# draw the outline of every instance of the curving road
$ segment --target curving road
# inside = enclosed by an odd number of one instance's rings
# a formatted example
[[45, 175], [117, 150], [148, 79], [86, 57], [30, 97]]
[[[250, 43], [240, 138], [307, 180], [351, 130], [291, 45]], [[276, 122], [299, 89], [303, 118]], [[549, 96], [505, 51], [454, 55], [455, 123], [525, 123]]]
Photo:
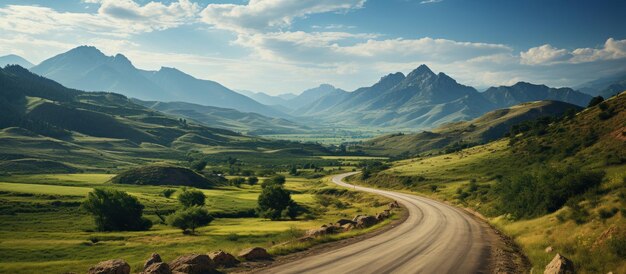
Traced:
[[351, 185], [343, 182], [344, 178], [356, 173], [352, 172], [332, 177], [333, 182], [341, 186], [382, 195], [396, 200], [407, 208], [409, 215], [407, 220], [391, 230], [368, 239], [324, 253], [311, 256], [295, 261], [263, 270], [264, 273], [356, 273], [360, 274], [373, 273], [487, 273], [489, 261], [490, 230], [486, 225], [454, 207], [424, 197]]

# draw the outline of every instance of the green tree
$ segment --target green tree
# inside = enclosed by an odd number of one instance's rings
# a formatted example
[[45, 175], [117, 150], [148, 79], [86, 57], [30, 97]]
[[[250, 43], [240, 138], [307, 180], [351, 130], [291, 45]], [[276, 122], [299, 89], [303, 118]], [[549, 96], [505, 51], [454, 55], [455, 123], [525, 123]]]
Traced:
[[178, 197], [179, 202], [186, 208], [194, 206], [203, 206], [205, 203], [205, 196], [203, 192], [196, 190], [184, 190]]
[[192, 234], [195, 233], [195, 229], [199, 227], [208, 225], [213, 219], [213, 218], [204, 207], [195, 205], [197, 206], [192, 206], [178, 210], [174, 213], [167, 217], [167, 223], [184, 231], [191, 229]]
[[286, 183], [286, 179], [285, 176], [281, 175], [276, 175], [274, 176], [263, 181], [264, 182], [260, 185], [264, 188], [271, 185], [277, 185], [282, 186]]
[[587, 107], [589, 107], [587, 108], [593, 107], [603, 102], [604, 100], [605, 99], [601, 96], [596, 96], [591, 99]]
[[296, 166], [295, 165], [291, 167], [289, 174], [294, 176], [298, 175], [298, 171]]
[[236, 187], [240, 187], [241, 185], [241, 184], [245, 183], [245, 179], [241, 177], [237, 177], [229, 180], [229, 184]]
[[277, 220], [281, 217], [283, 210], [287, 209], [290, 205], [294, 205], [295, 203], [291, 198], [290, 193], [284, 189], [281, 185], [267, 185], [262, 191], [258, 198], [258, 211], [260, 216], [273, 220]]
[[253, 176], [249, 177], [248, 176], [247, 183], [250, 185], [256, 185], [258, 182], [259, 181], [257, 177]]
[[98, 231], [133, 231], [148, 230], [152, 225], [151, 221], [142, 217], [144, 206], [134, 197], [124, 192], [116, 190], [97, 188], [88, 194], [87, 199], [82, 203], [82, 208], [93, 215]]
[[162, 191], [162, 195], [166, 198], [170, 198], [172, 194], [176, 192], [176, 189], [165, 189]]
[[207, 165], [207, 161], [205, 160], [199, 160], [192, 162], [191, 167], [194, 171], [200, 172], [200, 171], [204, 170]]

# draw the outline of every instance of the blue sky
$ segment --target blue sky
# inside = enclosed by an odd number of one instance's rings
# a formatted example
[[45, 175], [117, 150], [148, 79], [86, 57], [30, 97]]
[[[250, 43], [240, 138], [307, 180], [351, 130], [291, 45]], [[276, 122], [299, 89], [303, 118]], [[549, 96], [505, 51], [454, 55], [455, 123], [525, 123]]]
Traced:
[[626, 71], [626, 28], [621, 18], [626, 10], [626, 1], [579, 1], [425, 0], [255, 0], [248, 1], [140, 0], [68, 0], [50, 1], [24, 0], [16, 1], [0, 0], [0, 55], [13, 53], [22, 56], [35, 63], [80, 45], [93, 45], [110, 55], [121, 53], [129, 57], [138, 68], [158, 70], [161, 66], [176, 67], [199, 78], [214, 80], [234, 89], [244, 89], [275, 94], [297, 92], [326, 82], [347, 90], [373, 84], [383, 75], [397, 71], [408, 72], [424, 62], [437, 72], [445, 72], [462, 83], [480, 88], [526, 81], [554, 86], [573, 86], [589, 80]]

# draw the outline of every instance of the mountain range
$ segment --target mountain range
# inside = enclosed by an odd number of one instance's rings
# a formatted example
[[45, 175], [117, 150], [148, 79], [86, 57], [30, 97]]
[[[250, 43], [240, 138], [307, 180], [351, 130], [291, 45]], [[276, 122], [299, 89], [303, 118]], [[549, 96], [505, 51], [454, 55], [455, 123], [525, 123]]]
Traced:
[[471, 87], [460, 84], [444, 73], [436, 74], [425, 65], [421, 65], [406, 76], [399, 72], [382, 77], [377, 83], [369, 87], [360, 88], [352, 92], [332, 91], [318, 99], [291, 112], [292, 115], [322, 117], [329, 122], [380, 127], [394, 127], [418, 129], [428, 128], [447, 123], [472, 119], [494, 109], [503, 108], [526, 102], [545, 100], [557, 100], [581, 106], [586, 106], [592, 96], [567, 88], [554, 89], [543, 85], [537, 85], [521, 82], [509, 87], [504, 86], [491, 88], [482, 93]]
[[94, 47], [86, 46], [80, 46], [69, 51], [50, 58], [31, 68], [33, 72], [56, 81], [68, 87], [89, 91], [105, 91], [122, 93], [127, 96], [144, 100], [163, 101], [167, 102], [178, 101], [191, 102], [204, 105], [235, 109], [244, 112], [253, 112], [272, 117], [288, 117], [288, 115], [253, 100], [245, 96], [235, 92], [214, 81], [198, 79], [174, 68], [163, 67], [157, 71], [151, 71], [138, 69], [123, 55], [107, 56]]
[[34, 66], [35, 65], [22, 57], [19, 56], [14, 54], [9, 54], [11, 55], [0, 56], [0, 68], [9, 65], [18, 65], [25, 68], [30, 68]]
[[[198, 79], [175, 68], [163, 67], [157, 71], [142, 70], [135, 67], [130, 60], [123, 55], [107, 56], [94, 47], [81, 46], [46, 60], [30, 69], [35, 73], [54, 80], [66, 86], [83, 90], [117, 92], [147, 102], [144, 106], [157, 107], [163, 111], [200, 122], [227, 125], [233, 130], [242, 131], [248, 130], [262, 132], [264, 126], [278, 121], [278, 127], [266, 128], [268, 132], [297, 132], [305, 127], [296, 125], [314, 122], [343, 126], [399, 128], [416, 130], [433, 128], [446, 123], [470, 120], [490, 111], [532, 101], [555, 100], [586, 107], [592, 96], [569, 88], [555, 88], [523, 82], [510, 86], [491, 87], [484, 92], [479, 92], [475, 88], [461, 84], [443, 72], [435, 73], [424, 64], [406, 75], [399, 72], [386, 75], [372, 86], [360, 88], [350, 92], [326, 84], [304, 91], [298, 95], [288, 94], [273, 96], [258, 92], [241, 91], [235, 92], [214, 81]], [[626, 82], [615, 82], [615, 79], [626, 79], [617, 77], [606, 81], [599, 81], [582, 89], [607, 95], [617, 93], [626, 86]], [[222, 109], [233, 109], [240, 113], [235, 114]], [[202, 109], [205, 113], [197, 112], [203, 105], [211, 108]], [[598, 88], [608, 83], [614, 86]]]

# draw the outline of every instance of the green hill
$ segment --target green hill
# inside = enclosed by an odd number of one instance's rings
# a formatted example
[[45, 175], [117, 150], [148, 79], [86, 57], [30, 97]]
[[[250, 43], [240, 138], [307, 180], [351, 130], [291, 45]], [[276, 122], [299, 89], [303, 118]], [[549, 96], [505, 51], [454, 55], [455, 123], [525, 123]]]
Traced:
[[470, 121], [456, 122], [443, 125], [433, 130], [414, 134], [394, 134], [383, 136], [361, 143], [355, 148], [373, 155], [398, 156], [412, 156], [427, 153], [457, 150], [469, 146], [486, 143], [504, 137], [509, 131], [510, 127], [521, 122], [544, 116], [559, 116], [571, 109], [578, 112], [581, 108], [572, 104], [556, 101], [538, 101], [518, 105], [508, 108], [500, 109], [489, 112], [480, 117]]
[[396, 162], [389, 169], [376, 173], [362, 182], [378, 186], [413, 191], [477, 211], [486, 217], [491, 223], [510, 236], [522, 247], [536, 269], [543, 269], [555, 254], [543, 251], [549, 246], [573, 261], [579, 273], [620, 273], [626, 271], [626, 258], [623, 249], [626, 238], [626, 175], [626, 91], [600, 104], [583, 110], [576, 114], [559, 118], [530, 120], [514, 128], [511, 137], [447, 154], [414, 158]]
[[[123, 95], [104, 92], [87, 92], [66, 88], [55, 82], [36, 75], [18, 66], [8, 66], [0, 69], [0, 162], [24, 159], [34, 159], [39, 160], [28, 165], [33, 168], [23, 168], [20, 173], [37, 173], [44, 172], [41, 167], [50, 166], [39, 161], [53, 161], [75, 169], [51, 167], [49, 172], [68, 170], [101, 171], [119, 170], [131, 165], [161, 162], [177, 162], [185, 159], [190, 150], [212, 153], [223, 151], [243, 150], [254, 153], [280, 148], [302, 148], [313, 154], [321, 154], [327, 151], [320, 145], [270, 140], [242, 135], [232, 131], [210, 127], [167, 115], [146, 107], [134, 103]], [[0, 167], [0, 172], [15, 172], [17, 163], [3, 163]]]
[[211, 188], [217, 185], [223, 185], [226, 180], [221, 177], [214, 176], [207, 178], [189, 169], [175, 166], [144, 166], [133, 168], [119, 174], [111, 179], [111, 183], [120, 184], [147, 185], [186, 186], [200, 188]]

